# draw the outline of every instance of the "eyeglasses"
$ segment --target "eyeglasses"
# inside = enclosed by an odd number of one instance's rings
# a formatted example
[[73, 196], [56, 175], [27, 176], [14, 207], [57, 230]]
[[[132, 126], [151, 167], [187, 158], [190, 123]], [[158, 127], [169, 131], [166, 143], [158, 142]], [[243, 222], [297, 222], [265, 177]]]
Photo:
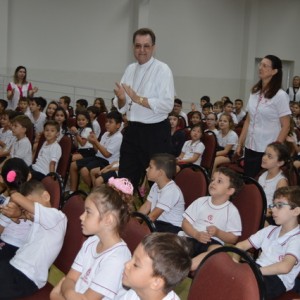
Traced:
[[275, 208], [276, 206], [276, 209], [281, 209], [285, 206], [290, 206], [293, 210], [295, 207], [295, 206], [288, 203], [278, 202], [276, 203], [271, 204], [267, 207], [269, 207], [269, 209]]
[[215, 119], [211, 118], [206, 118], [206, 121], [215, 121]]
[[145, 45], [139, 44], [134, 44], [134, 48], [137, 50], [141, 50], [143, 48], [145, 50], [151, 50], [149, 49], [153, 46], [152, 45], [148, 44], [143, 44]]
[[272, 68], [272, 66], [268, 65], [264, 64], [266, 63], [259, 62], [258, 65], [258, 67], [267, 68]]

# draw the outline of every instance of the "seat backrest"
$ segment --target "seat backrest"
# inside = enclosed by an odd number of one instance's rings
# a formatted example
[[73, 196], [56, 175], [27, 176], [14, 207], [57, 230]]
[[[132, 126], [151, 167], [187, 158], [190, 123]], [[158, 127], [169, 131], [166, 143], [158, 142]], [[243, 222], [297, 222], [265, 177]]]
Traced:
[[65, 204], [62, 209], [66, 216], [68, 220], [66, 232], [63, 245], [61, 250], [57, 258], [54, 263], [57, 268], [64, 273], [67, 274], [74, 260], [82, 245], [86, 238], [82, 233], [81, 224], [79, 217], [84, 211], [84, 199], [80, 194], [76, 194], [70, 197]]
[[46, 189], [50, 195], [50, 198], [51, 206], [58, 209], [60, 206], [62, 194], [62, 184], [59, 175], [56, 173], [50, 173], [45, 177], [43, 178], [41, 182], [43, 183]]
[[244, 182], [245, 184], [235, 197], [232, 199], [232, 203], [236, 206], [239, 212], [241, 217], [242, 227], [242, 234], [239, 238], [238, 241], [244, 240], [248, 238], [262, 228], [263, 228], [265, 219], [266, 207], [267, 207], [265, 194], [262, 188], [257, 181], [252, 178], [243, 175]]
[[99, 124], [101, 129], [101, 133], [99, 138], [100, 140], [101, 136], [106, 132], [105, 122], [106, 124], [107, 117], [106, 113], [101, 113], [97, 116], [97, 120]]
[[211, 175], [211, 171], [213, 167], [214, 161], [216, 156], [217, 144], [217, 139], [213, 131], [207, 131], [203, 133], [202, 137], [202, 141], [205, 146], [205, 149], [203, 155], [202, 154], [201, 166], [205, 168], [209, 175], [210, 176]]
[[185, 209], [195, 200], [200, 197], [206, 196], [208, 193], [208, 177], [205, 170], [201, 168], [194, 170], [191, 168], [184, 168], [176, 175], [174, 180], [181, 190], [183, 194], [185, 203]]
[[35, 150], [35, 151], [33, 159], [33, 163], [35, 163], [38, 156], [40, 150], [42, 146], [45, 141], [45, 137], [43, 133], [40, 136], [37, 146]]
[[[261, 299], [265, 299], [265, 293], [262, 274], [252, 259], [245, 252], [233, 247], [220, 247], [209, 253], [204, 259], [196, 271], [188, 295], [188, 300], [198, 300], [241, 299], [246, 300]], [[244, 263], [238, 263], [234, 262], [228, 252], [233, 252], [242, 256]]]
[[177, 127], [181, 129], [184, 129], [187, 125], [185, 119], [181, 116], [179, 116], [178, 121]]
[[63, 182], [63, 186], [65, 186], [67, 180], [67, 176], [69, 171], [71, 160], [72, 140], [70, 136], [64, 135], [59, 142], [60, 146], [61, 146], [62, 154], [57, 166], [57, 172], [61, 177]]
[[132, 254], [138, 245], [144, 237], [152, 232], [156, 231], [154, 223], [145, 215], [141, 213], [137, 212], [133, 212], [128, 222], [123, 229], [121, 233], [121, 235], [122, 239], [126, 242], [128, 247]]

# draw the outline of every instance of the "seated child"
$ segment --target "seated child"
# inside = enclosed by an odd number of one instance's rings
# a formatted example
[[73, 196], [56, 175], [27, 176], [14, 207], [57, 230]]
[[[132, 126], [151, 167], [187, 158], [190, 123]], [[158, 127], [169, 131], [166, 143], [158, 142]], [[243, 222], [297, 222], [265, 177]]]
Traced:
[[118, 295], [115, 299], [130, 300], [148, 299], [169, 300], [179, 300], [179, 298], [173, 290], [183, 279], [187, 277], [191, 265], [191, 261], [189, 257], [189, 248], [186, 240], [171, 233], [152, 233], [145, 237], [135, 250], [132, 259], [126, 263], [122, 281], [124, 286], [131, 288], [124, 296]]
[[220, 117], [218, 122], [219, 126], [219, 130], [216, 136], [217, 137], [218, 147], [216, 154], [216, 156], [212, 172], [213, 173], [217, 167], [224, 163], [228, 163], [230, 162], [235, 150], [236, 150], [238, 141], [238, 136], [234, 130], [233, 131], [234, 127], [232, 116], [226, 113], [223, 113]]
[[213, 112], [211, 112], [207, 115], [206, 120], [206, 130], [205, 128], [204, 132], [210, 131], [214, 132], [215, 135], [219, 134], [218, 133], [218, 129], [216, 128], [217, 124], [217, 115]]
[[[24, 244], [27, 238], [28, 233], [33, 223], [29, 220], [25, 220], [21, 219], [18, 223], [12, 220], [8, 217], [0, 213], [0, 260], [8, 260], [12, 258], [15, 254], [19, 247]], [[21, 185], [30, 179], [30, 175], [29, 168], [23, 160], [19, 158], [11, 158], [6, 161], [2, 169], [1, 175], [0, 179], [5, 185], [6, 190], [0, 196], [1, 201], [1, 205], [6, 205], [13, 208], [16, 204], [9, 202], [10, 198], [10, 191], [14, 190], [19, 192]], [[11, 180], [11, 170], [14, 170], [16, 173], [16, 178], [13, 180]]]
[[[292, 165], [289, 151], [285, 145], [275, 142], [268, 145], [262, 158], [262, 162], [261, 167], [266, 170], [266, 171], [259, 176], [258, 181], [262, 187], [265, 193], [268, 207], [271, 203], [272, 204], [274, 193], [278, 188], [289, 185], [288, 178], [284, 173], [281, 168], [284, 166]], [[271, 214], [271, 210], [268, 208], [267, 215], [267, 220], [269, 224], [274, 224]]]
[[13, 116], [15, 116], [15, 112], [11, 110], [6, 110], [1, 113], [0, 118], [1, 127], [0, 130], [0, 162], [3, 162], [10, 153], [11, 148], [16, 139], [13, 134], [11, 128], [11, 121]]
[[246, 115], [246, 113], [243, 109], [243, 100], [239, 99], [236, 99], [235, 102], [235, 111], [234, 109], [238, 123], [241, 122]]
[[[1, 295], [5, 295], [5, 299], [14, 299], [25, 296], [31, 295], [46, 284], [48, 276], [48, 271], [61, 250], [66, 230], [67, 222], [66, 216], [59, 210], [50, 207], [50, 196], [40, 181], [32, 180], [23, 185], [21, 191], [25, 196], [15, 191], [11, 191], [10, 201], [20, 206], [12, 212], [7, 206], [2, 207], [2, 214], [18, 217], [22, 216], [22, 210], [26, 211], [26, 217], [31, 219], [33, 223], [30, 229], [25, 242], [17, 251], [14, 257], [10, 260], [4, 260], [0, 261], [0, 291]], [[11, 169], [8, 181], [17, 179], [17, 172]]]
[[186, 141], [183, 146], [181, 154], [177, 157], [177, 172], [178, 172], [183, 168], [187, 167], [191, 167], [194, 165], [199, 166], [201, 165], [202, 155], [205, 149], [205, 145], [201, 142], [202, 132], [201, 125], [195, 125], [192, 129], [190, 134], [191, 136], [191, 140]]
[[174, 156], [166, 153], [161, 154], [156, 154], [152, 156], [147, 171], [148, 180], [156, 182], [152, 186], [146, 201], [140, 208], [139, 212], [147, 214], [152, 221], [154, 221], [157, 231], [164, 231], [178, 233], [181, 229], [181, 224], [183, 219], [182, 215], [184, 211], [184, 200], [183, 195], [180, 189], [172, 179], [175, 175], [176, 171], [176, 161]]
[[181, 150], [186, 140], [186, 135], [183, 129], [178, 127], [179, 117], [178, 115], [172, 112], [169, 114], [169, 118], [171, 129], [171, 154], [175, 155], [175, 157], [179, 156], [181, 152]]
[[125, 262], [130, 259], [131, 254], [126, 244], [121, 238], [119, 232], [129, 219], [129, 214], [133, 191], [133, 187], [129, 181], [125, 178], [117, 179], [111, 178], [108, 185], [103, 185], [92, 190], [85, 201], [85, 211], [81, 216], [82, 228], [83, 234], [90, 236], [84, 243], [67, 275], [58, 284], [52, 291], [50, 297], [51, 300], [75, 299], [114, 299], [118, 293], [123, 294], [125, 293], [121, 280]]
[[90, 118], [92, 123], [93, 131], [98, 139], [99, 138], [101, 133], [101, 129], [98, 121], [97, 120], [97, 116], [98, 116], [100, 111], [98, 107], [94, 106], [90, 106], [87, 108], [88, 114], [89, 112]]
[[192, 269], [195, 270], [203, 258], [206, 254], [205, 252], [210, 251], [226, 243], [235, 244], [238, 238], [241, 234], [242, 228], [240, 216], [238, 210], [230, 201], [230, 197], [237, 193], [242, 186], [243, 182], [240, 175], [228, 168], [221, 167], [214, 172], [209, 187], [209, 191], [210, 195], [196, 199], [185, 211], [183, 217], [184, 217], [182, 225], [183, 231], [179, 232], [179, 236], [187, 236], [193, 245], [192, 257], [197, 257], [193, 260]]
[[[236, 116], [233, 111], [233, 102], [231, 100], [227, 100], [224, 102], [223, 109], [223, 113], [231, 115], [234, 125], [237, 125], [238, 123], [237, 117]], [[219, 114], [218, 117], [219, 120], [222, 114]]]
[[18, 106], [16, 110], [22, 112], [24, 114], [30, 114], [29, 103], [29, 98], [23, 97], [21, 97], [18, 103]]
[[12, 130], [13, 134], [16, 138], [16, 140], [13, 144], [10, 153], [10, 157], [12, 158], [17, 157], [23, 159], [29, 167], [32, 163], [32, 146], [30, 141], [26, 135], [28, 131], [32, 128], [32, 123], [28, 117], [24, 115], [20, 115], [15, 117], [12, 121]]
[[290, 187], [280, 187], [274, 194], [273, 202], [269, 207], [272, 211], [272, 213], [276, 226], [271, 225], [262, 229], [248, 239], [241, 242], [237, 243], [236, 247], [246, 251], [251, 248], [261, 249], [261, 253], [256, 261], [257, 265], [259, 266], [263, 276], [266, 289], [266, 299], [273, 299], [278, 297], [285, 292], [291, 290], [295, 284], [295, 280], [300, 271], [300, 230], [299, 226], [300, 206], [300, 190], [299, 186], [294, 186]]
[[44, 125], [44, 131], [45, 141], [38, 153], [36, 161], [31, 167], [32, 178], [39, 180], [42, 180], [48, 173], [52, 172], [56, 172], [57, 166], [61, 156], [62, 152], [61, 146], [58, 144], [57, 140], [60, 130], [60, 126], [56, 121], [52, 120], [48, 120]]
[[77, 126], [71, 126], [70, 131], [74, 136], [75, 147], [77, 148], [76, 152], [72, 155], [72, 161], [74, 161], [87, 157], [92, 157], [95, 155], [95, 151], [92, 144], [88, 141], [88, 138], [91, 132], [93, 132], [93, 127], [91, 122], [90, 115], [86, 110], [79, 110], [76, 116], [76, 120]]
[[105, 126], [107, 130], [101, 138], [100, 143], [95, 134], [91, 133], [88, 139], [90, 143], [93, 143], [94, 148], [98, 150], [96, 154], [92, 157], [87, 157], [80, 160], [75, 161], [71, 163], [70, 172], [70, 193], [74, 192], [77, 188], [79, 176], [78, 171], [80, 172], [81, 178], [90, 188], [92, 184], [92, 181], [90, 171], [95, 168], [103, 168], [109, 164], [119, 159], [121, 145], [123, 137], [119, 130], [122, 122], [122, 115], [115, 111], [107, 114], [107, 118]]
[[46, 115], [43, 111], [45, 103], [45, 99], [41, 97], [34, 97], [29, 99], [29, 106], [30, 112], [27, 114], [34, 126], [36, 138], [37, 141], [40, 135], [43, 131], [43, 127], [46, 120]]

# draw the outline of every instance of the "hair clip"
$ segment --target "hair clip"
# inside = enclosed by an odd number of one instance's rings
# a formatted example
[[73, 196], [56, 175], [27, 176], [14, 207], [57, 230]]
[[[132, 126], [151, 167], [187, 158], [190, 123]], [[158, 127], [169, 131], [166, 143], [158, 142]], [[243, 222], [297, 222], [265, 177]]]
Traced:
[[126, 178], [117, 178], [111, 177], [108, 181], [109, 185], [124, 193], [124, 194], [133, 195], [133, 187], [130, 181]]
[[6, 178], [8, 183], [9, 181], [10, 183], [14, 181], [17, 175], [15, 171], [13, 170], [12, 170], [8, 172]]

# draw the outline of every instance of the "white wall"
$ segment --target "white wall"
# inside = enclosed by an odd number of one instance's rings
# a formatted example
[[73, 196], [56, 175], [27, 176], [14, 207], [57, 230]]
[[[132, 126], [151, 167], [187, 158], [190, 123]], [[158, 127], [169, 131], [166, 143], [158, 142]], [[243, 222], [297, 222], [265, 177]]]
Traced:
[[168, 63], [173, 71], [177, 95], [187, 102], [198, 101], [202, 95], [209, 94], [214, 102], [224, 95], [228, 95], [233, 99], [239, 97], [247, 99], [253, 81], [255, 69], [254, 61], [256, 57], [262, 57], [266, 54], [272, 53], [287, 61], [294, 61], [294, 73], [300, 74], [299, 52], [300, 48], [298, 13], [300, 9], [300, 0], [295, 0], [157, 0], [0, 0], [0, 74], [12, 74], [17, 65], [24, 64], [28, 69], [28, 77], [32, 80], [48, 81], [73, 85], [86, 86], [100, 89], [107, 98], [113, 96], [114, 82], [120, 79], [126, 65], [132, 60], [131, 47], [131, 36], [136, 27], [147, 26], [153, 28], [157, 36], [157, 48], [156, 57]]

